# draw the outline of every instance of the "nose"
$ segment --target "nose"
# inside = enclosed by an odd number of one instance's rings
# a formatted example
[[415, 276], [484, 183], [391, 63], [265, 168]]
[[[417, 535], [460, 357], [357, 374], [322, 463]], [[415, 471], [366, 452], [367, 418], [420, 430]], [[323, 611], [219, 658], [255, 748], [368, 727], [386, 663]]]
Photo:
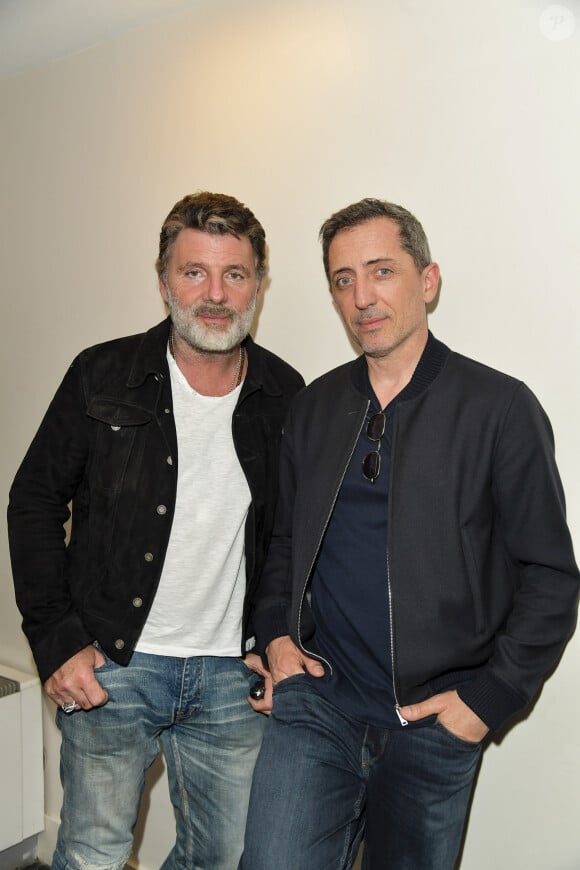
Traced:
[[209, 273], [206, 288], [206, 299], [216, 304], [222, 303], [226, 300], [226, 295], [223, 279], [221, 273]]
[[376, 294], [373, 283], [364, 276], [358, 276], [356, 282], [354, 292], [354, 301], [355, 305], [359, 310], [363, 310], [377, 303]]

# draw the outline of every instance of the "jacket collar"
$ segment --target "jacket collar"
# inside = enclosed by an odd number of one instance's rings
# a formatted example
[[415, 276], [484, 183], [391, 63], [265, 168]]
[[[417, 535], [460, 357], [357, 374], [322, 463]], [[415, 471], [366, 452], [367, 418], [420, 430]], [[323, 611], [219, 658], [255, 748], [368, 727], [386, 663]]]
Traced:
[[254, 342], [249, 334], [243, 343], [248, 355], [248, 370], [240, 398], [252, 391], [260, 389], [270, 396], [283, 396], [285, 391], [284, 386], [276, 376], [272, 362], [272, 355], [259, 345]]
[[[429, 387], [444, 366], [450, 351], [447, 346], [435, 338], [429, 330], [427, 342], [411, 379], [396, 397], [397, 401], [403, 401], [413, 399]], [[352, 371], [352, 381], [355, 388], [365, 396], [374, 395], [369, 380], [366, 359], [363, 353], [354, 363]]]
[[127, 382], [127, 387], [132, 388], [141, 386], [149, 375], [168, 377], [168, 369], [166, 355], [171, 320], [168, 316], [165, 320], [148, 330], [143, 336], [134, 356]]

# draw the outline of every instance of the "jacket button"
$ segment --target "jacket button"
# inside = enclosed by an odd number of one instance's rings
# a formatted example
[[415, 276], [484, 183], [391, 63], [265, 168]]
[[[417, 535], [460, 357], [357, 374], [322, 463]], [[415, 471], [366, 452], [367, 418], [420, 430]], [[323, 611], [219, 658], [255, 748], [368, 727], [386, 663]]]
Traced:
[[171, 466], [172, 464], [173, 466], [173, 461], [172, 456], [168, 456], [166, 460], [167, 464]]
[[149, 552], [147, 552], [146, 554], [145, 552], [144, 558], [146, 562], [152, 562], [154, 558], [153, 554]]
[[171, 414], [171, 409], [169, 408], [165, 408], [164, 411], [165, 414], [167, 415]]
[[118, 650], [122, 650], [125, 646], [125, 642], [121, 639], [117, 639], [114, 643], [116, 649]]
[[142, 598], [138, 597], [135, 597], [132, 602], [132, 603], [135, 608], [139, 608], [142, 606], [143, 602]]
[[116, 425], [111, 425], [111, 430], [115, 432], [120, 431], [121, 427]]
[[167, 508], [165, 505], [161, 504], [157, 506], [156, 510], [159, 515], [165, 515], [167, 512]]

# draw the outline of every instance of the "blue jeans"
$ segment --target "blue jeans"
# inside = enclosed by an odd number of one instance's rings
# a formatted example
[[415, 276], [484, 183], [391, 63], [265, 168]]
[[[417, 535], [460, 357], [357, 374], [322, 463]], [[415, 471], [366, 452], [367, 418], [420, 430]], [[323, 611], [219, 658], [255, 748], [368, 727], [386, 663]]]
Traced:
[[366, 870], [451, 870], [457, 858], [475, 773], [480, 759], [481, 747], [451, 735], [437, 721], [415, 729], [390, 730], [362, 724], [344, 714], [322, 697], [304, 676], [291, 676], [276, 686], [273, 711], [267, 724], [262, 746], [255, 769], [241, 870], [346, 870], [354, 863], [363, 834], [365, 839], [363, 866]]
[[52, 866], [54, 870], [122, 870], [129, 856], [147, 769], [163, 747], [177, 830], [176, 844], [163, 865], [163, 870], [235, 870], [241, 853], [252, 773], [262, 737], [266, 717], [253, 712], [246, 699], [255, 674], [240, 659], [212, 657], [175, 658], [135, 653], [126, 668], [109, 660], [94, 673], [109, 695], [107, 705], [87, 712], [79, 711], [69, 715], [57, 711], [57, 723], [62, 733], [61, 772], [64, 794], [58, 838]]

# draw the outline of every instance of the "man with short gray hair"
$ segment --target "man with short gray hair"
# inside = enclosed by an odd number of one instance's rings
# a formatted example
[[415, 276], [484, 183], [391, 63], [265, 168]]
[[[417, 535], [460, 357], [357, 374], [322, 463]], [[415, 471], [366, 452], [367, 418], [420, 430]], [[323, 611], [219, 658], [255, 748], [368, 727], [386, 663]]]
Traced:
[[575, 625], [579, 579], [567, 525], [550, 424], [537, 400], [523, 383], [451, 351], [428, 331], [426, 307], [439, 293], [440, 275], [419, 220], [399, 205], [368, 198], [333, 214], [322, 226], [323, 260], [332, 298], [362, 355], [313, 382], [292, 404], [282, 441], [279, 502], [271, 546], [254, 611], [259, 649], [267, 654], [273, 687], [254, 708], [271, 713], [255, 771], [242, 865], [245, 870], [272, 870], [300, 870], [344, 870], [351, 867], [364, 833], [364, 870], [452, 870], [459, 852], [468, 804], [484, 738], [531, 702], [557, 661]]

